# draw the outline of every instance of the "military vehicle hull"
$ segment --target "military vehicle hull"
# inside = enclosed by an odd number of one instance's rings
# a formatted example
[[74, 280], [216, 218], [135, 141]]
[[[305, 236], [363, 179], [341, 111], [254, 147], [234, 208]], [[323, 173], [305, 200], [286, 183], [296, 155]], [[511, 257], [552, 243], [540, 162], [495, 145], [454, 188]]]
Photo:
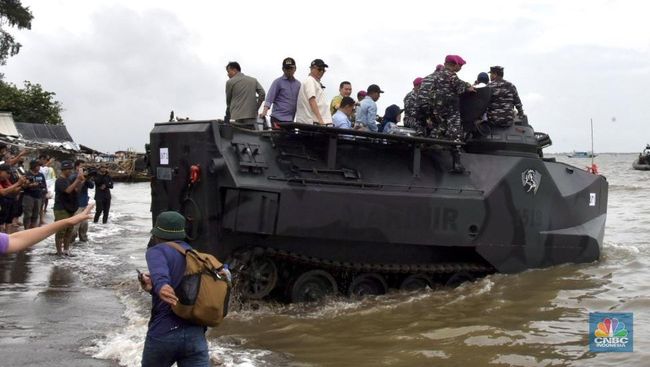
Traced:
[[275, 130], [258, 132], [238, 128], [216, 120], [156, 124], [151, 133], [152, 217], [165, 210], [177, 210], [188, 218], [188, 236], [191, 244], [237, 265], [248, 298], [285, 297], [292, 301], [314, 300], [327, 293], [378, 294], [392, 287], [408, 289], [458, 281], [493, 272], [513, 272], [571, 262], [591, 262], [599, 259], [604, 233], [607, 203], [607, 183], [604, 177], [540, 157], [539, 137], [526, 125], [469, 141], [460, 157], [466, 172], [453, 173], [450, 151], [460, 144], [439, 139], [393, 136], [295, 124]]
[[635, 160], [632, 165], [632, 167], [636, 170], [641, 170], [645, 171], [650, 170], [650, 145], [647, 145], [646, 147], [639, 155]]

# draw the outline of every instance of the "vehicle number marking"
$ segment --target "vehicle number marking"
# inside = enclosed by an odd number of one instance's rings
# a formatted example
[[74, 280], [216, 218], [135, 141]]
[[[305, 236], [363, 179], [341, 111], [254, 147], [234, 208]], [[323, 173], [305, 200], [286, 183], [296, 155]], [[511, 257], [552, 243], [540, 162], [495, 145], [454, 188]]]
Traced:
[[169, 155], [168, 148], [160, 148], [160, 164], [163, 165], [168, 165], [169, 163]]

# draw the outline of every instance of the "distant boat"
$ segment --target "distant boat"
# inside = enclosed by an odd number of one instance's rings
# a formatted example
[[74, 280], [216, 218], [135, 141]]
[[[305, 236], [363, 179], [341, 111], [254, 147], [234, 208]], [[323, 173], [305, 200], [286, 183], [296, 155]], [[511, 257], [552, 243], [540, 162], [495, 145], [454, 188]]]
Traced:
[[[567, 155], [567, 157], [571, 158], [593, 158], [597, 156], [598, 155], [594, 153], [593, 132], [593, 121], [594, 120], [590, 119], [591, 141], [591, 151], [574, 151]], [[592, 160], [592, 166], [594, 162], [593, 159]]]
[[641, 154], [639, 154], [638, 158], [634, 161], [632, 165], [634, 169], [639, 170], [650, 170], [650, 144], [648, 144]]
[[590, 151], [573, 151], [573, 152], [567, 155], [570, 158], [592, 158], [597, 156], [598, 155]]

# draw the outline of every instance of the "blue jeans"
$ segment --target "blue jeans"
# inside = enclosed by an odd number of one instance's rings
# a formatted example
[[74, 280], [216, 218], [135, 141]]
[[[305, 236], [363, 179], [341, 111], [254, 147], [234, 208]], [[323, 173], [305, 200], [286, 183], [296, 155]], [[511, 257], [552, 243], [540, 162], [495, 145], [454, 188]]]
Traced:
[[172, 366], [176, 361], [179, 367], [209, 367], [209, 357], [207, 341], [205, 337], [205, 328], [202, 326], [186, 326], [173, 330], [162, 336], [153, 336], [147, 335], [145, 342], [142, 359], [142, 367], [163, 367]]

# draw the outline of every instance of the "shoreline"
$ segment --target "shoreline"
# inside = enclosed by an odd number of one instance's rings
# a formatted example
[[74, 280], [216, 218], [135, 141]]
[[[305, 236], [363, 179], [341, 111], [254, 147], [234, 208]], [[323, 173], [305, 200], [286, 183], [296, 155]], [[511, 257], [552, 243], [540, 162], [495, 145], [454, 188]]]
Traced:
[[48, 240], [32, 249], [22, 253], [0, 257], [0, 324], [0, 353], [3, 357], [3, 365], [26, 366], [64, 366], [93, 367], [118, 366], [117, 361], [97, 359], [83, 352], [83, 348], [91, 347], [96, 339], [109, 331], [123, 326], [125, 322], [122, 316], [124, 308], [111, 287], [99, 287], [83, 284], [75, 268], [65, 262], [76, 261], [79, 257], [61, 260], [50, 254], [52, 245]]

